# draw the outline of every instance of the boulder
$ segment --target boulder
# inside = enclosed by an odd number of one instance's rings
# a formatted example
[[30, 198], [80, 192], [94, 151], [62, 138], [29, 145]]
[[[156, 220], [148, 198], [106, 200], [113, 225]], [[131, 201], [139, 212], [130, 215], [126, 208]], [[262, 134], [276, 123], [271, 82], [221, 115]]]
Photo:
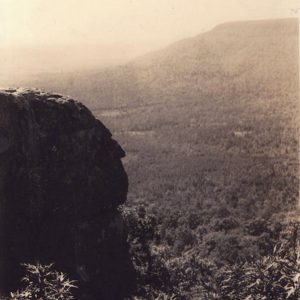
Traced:
[[127, 200], [128, 180], [120, 158], [126, 155], [117, 142], [113, 140], [110, 131], [82, 104], [70, 98], [33, 89], [0, 89], [0, 244], [0, 293], [4, 294], [17, 288], [22, 274], [20, 263], [55, 263], [57, 269], [67, 273], [71, 279], [77, 280], [80, 288], [79, 299], [122, 299], [130, 288], [130, 279], [131, 266], [127, 251], [126, 238], [122, 219], [117, 208]]

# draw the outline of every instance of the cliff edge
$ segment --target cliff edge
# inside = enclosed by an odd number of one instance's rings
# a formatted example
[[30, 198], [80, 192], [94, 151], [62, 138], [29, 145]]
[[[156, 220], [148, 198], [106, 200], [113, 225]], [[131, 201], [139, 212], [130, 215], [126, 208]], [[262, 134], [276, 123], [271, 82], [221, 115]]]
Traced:
[[82, 299], [121, 299], [131, 285], [124, 279], [129, 278], [130, 264], [127, 252], [126, 237], [122, 220], [116, 207], [126, 201], [128, 181], [121, 159], [125, 154], [117, 142], [113, 140], [110, 132], [84, 105], [67, 97], [30, 89], [0, 89], [0, 240], [1, 244], [0, 255], [0, 295], [16, 289], [22, 273], [20, 263], [46, 263], [55, 262], [57, 269], [68, 273], [72, 279], [78, 280]]

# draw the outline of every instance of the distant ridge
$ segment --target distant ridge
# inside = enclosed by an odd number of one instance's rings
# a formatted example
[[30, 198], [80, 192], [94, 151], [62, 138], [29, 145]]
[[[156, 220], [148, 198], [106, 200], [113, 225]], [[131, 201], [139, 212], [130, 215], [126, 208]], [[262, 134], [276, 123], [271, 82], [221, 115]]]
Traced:
[[297, 18], [286, 19], [250, 21], [240, 21], [221, 24], [209, 31], [192, 38], [181, 40], [161, 50], [140, 57], [126, 64], [89, 73], [45, 76], [31, 81], [31, 85], [61, 92], [83, 100], [88, 99], [86, 103], [92, 107], [108, 107], [118, 105], [132, 105], [162, 101], [172, 101], [177, 99], [194, 100], [200, 101], [206, 98], [223, 98], [238, 99], [246, 95], [256, 97], [286, 93], [283, 91], [298, 91], [298, 52], [299, 24]]
[[142, 55], [139, 58], [150, 56], [173, 47], [193, 41], [211, 35], [222, 34], [227, 36], [234, 35], [238, 34], [243, 36], [251, 34], [256, 35], [260, 34], [264, 36], [269, 32], [274, 32], [274, 31], [295, 35], [299, 34], [299, 22], [298, 18], [285, 18], [281, 19], [267, 19], [259, 20], [237, 21], [227, 22], [217, 25], [210, 30], [197, 35], [193, 37], [187, 38], [177, 41], [162, 49]]
[[255, 20], [239, 21], [235, 21], [222, 23], [214, 27], [213, 30], [224, 28], [228, 28], [229, 27], [234, 28], [234, 26], [242, 27], [247, 28], [251, 28], [251, 26], [256, 28], [258, 27], [262, 28], [263, 26], [266, 30], [267, 27], [274, 29], [282, 29], [285, 27], [290, 28], [288, 29], [298, 30], [299, 22], [298, 18], [283, 18], [281, 19], [267, 19]]

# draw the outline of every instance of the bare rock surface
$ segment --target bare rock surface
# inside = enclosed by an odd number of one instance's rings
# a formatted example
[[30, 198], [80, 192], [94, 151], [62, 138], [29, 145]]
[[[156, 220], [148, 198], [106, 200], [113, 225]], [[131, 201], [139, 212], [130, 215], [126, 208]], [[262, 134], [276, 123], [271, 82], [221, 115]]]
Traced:
[[1, 244], [0, 255], [0, 293], [6, 293], [16, 288], [22, 273], [19, 263], [46, 263], [55, 262], [57, 269], [67, 272], [72, 279], [78, 280], [81, 290], [81, 299], [121, 299], [130, 287], [125, 277], [129, 280], [130, 265], [127, 252], [126, 239], [122, 220], [116, 207], [126, 201], [128, 185], [127, 175], [120, 160], [125, 154], [117, 142], [113, 140], [109, 131], [83, 104], [57, 94], [45, 93], [39, 90], [19, 89], [0, 90], [0, 239]]

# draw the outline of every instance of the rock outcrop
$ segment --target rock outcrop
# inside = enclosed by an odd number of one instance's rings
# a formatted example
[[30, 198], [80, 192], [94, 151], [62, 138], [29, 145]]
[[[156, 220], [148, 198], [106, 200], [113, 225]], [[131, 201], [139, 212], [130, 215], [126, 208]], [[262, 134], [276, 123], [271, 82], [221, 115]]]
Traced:
[[57, 269], [68, 273], [71, 278], [78, 280], [81, 292], [80, 299], [121, 299], [130, 287], [129, 281], [131, 268], [127, 253], [126, 239], [122, 220], [116, 208], [126, 200], [128, 182], [126, 173], [121, 162], [124, 152], [117, 142], [113, 140], [109, 131], [84, 105], [61, 95], [46, 93], [39, 90], [16, 89], [0, 90], [0, 240], [1, 244], [0, 255], [0, 293], [6, 293], [15, 289], [22, 273], [21, 263], [46, 263], [55, 262]]

